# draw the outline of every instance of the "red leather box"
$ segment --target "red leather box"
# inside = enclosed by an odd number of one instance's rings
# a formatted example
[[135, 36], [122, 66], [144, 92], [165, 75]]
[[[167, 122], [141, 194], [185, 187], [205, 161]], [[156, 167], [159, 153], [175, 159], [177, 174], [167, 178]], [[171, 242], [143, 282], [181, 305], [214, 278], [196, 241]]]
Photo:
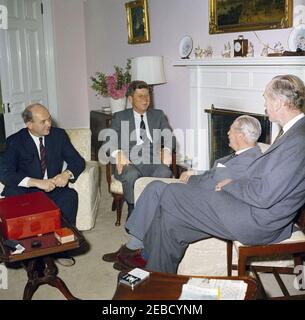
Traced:
[[61, 227], [60, 214], [60, 210], [51, 199], [50, 199], [42, 192], [34, 192], [0, 199], [0, 226], [4, 238], [18, 240], [18, 239], [30, 237], [51, 232]]

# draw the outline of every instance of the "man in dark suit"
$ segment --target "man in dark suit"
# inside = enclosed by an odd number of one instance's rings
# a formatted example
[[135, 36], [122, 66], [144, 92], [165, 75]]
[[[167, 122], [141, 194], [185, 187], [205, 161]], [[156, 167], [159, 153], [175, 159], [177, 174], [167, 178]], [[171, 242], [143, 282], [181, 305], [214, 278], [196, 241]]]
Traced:
[[[0, 181], [5, 185], [2, 196], [9, 196], [38, 191], [41, 190], [57, 204], [63, 214], [71, 223], [75, 225], [78, 202], [78, 196], [75, 190], [68, 188], [68, 182], [75, 182], [78, 177], [85, 167], [85, 161], [74, 148], [64, 130], [52, 127], [51, 122], [51, 117], [47, 109], [39, 103], [30, 105], [23, 111], [22, 115], [26, 128], [22, 129], [9, 137], [6, 142], [6, 149], [1, 159], [0, 166]], [[67, 169], [63, 171], [64, 161], [67, 165]]]
[[130, 84], [126, 95], [133, 109], [128, 109], [115, 113], [112, 122], [111, 128], [116, 132], [118, 139], [118, 146], [111, 146], [114, 151], [110, 154], [115, 158], [116, 167], [115, 168], [115, 178], [122, 182], [124, 196], [128, 204], [128, 213], [130, 214], [133, 209], [134, 199], [134, 184], [137, 178], [145, 176], [152, 177], [171, 177], [172, 173], [168, 166], [171, 164], [172, 139], [163, 139], [163, 148], [161, 152], [161, 144], [162, 134], [165, 132], [171, 136], [171, 131], [167, 120], [162, 110], [154, 109], [148, 109], [150, 104], [150, 94], [149, 87], [144, 81], [134, 81]]
[[[258, 139], [261, 134], [261, 127], [258, 119], [245, 115], [237, 118], [232, 124], [228, 133], [229, 141], [229, 145], [235, 152], [223, 158], [216, 160], [213, 168], [199, 175], [193, 175], [196, 173], [191, 171], [183, 172], [180, 177], [180, 181], [188, 184], [183, 186], [186, 190], [188, 185], [195, 189], [203, 196], [205, 192], [209, 192], [211, 190], [215, 190], [216, 184], [226, 178], [241, 177], [247, 175], [247, 170], [250, 165], [257, 157], [261, 155], [261, 150], [256, 144]], [[130, 239], [127, 244], [121, 247], [117, 252], [104, 255], [103, 260], [109, 262], [115, 262], [114, 269], [124, 269], [124, 266], [131, 267], [135, 266], [144, 267], [146, 262], [138, 251], [144, 247], [143, 240], [153, 220], [161, 199], [162, 195], [168, 186], [166, 183], [159, 181], [152, 181], [144, 190], [138, 200], [135, 208], [126, 225], [130, 232]], [[178, 179], [171, 179], [173, 183], [177, 183]], [[195, 201], [190, 196], [189, 201]]]

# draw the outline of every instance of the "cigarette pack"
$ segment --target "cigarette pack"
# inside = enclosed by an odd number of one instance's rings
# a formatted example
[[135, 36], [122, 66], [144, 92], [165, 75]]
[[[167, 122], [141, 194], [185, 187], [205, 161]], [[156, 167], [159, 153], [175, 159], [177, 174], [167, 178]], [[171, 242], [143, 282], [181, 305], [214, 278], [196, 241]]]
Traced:
[[124, 284], [133, 288], [144, 281], [146, 279], [149, 277], [150, 273], [144, 270], [137, 268], [135, 268], [128, 273], [122, 276], [119, 280], [120, 283]]

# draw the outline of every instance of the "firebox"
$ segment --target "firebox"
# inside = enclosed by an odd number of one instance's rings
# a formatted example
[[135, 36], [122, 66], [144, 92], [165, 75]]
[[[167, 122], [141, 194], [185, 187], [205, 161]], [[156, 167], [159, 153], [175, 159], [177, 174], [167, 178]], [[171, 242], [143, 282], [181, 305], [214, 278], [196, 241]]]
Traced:
[[262, 129], [262, 133], [258, 141], [261, 142], [270, 144], [271, 140], [271, 123], [269, 120], [267, 115], [257, 114], [216, 108], [212, 105], [211, 109], [205, 109], [205, 112], [209, 114], [208, 118], [209, 124], [209, 144], [210, 166], [211, 167], [216, 159], [223, 157], [227, 155], [233, 151], [231, 149], [228, 145], [229, 142], [227, 133], [228, 133], [230, 126], [236, 118], [242, 115], [249, 115], [257, 118], [260, 122]]

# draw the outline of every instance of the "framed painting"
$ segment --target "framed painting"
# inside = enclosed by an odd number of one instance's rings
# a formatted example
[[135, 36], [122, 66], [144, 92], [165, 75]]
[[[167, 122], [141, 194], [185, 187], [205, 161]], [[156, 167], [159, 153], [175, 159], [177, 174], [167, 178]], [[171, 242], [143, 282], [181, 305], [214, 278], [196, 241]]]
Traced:
[[212, 34], [231, 32], [247, 31], [265, 29], [272, 29], [287, 28], [292, 26], [293, 0], [246, 0], [248, 1], [240, 0], [209, 0], [210, 15], [209, 28], [209, 33]]
[[150, 42], [149, 18], [148, 13], [148, 9], [147, 0], [138, 0], [130, 2], [125, 4], [126, 9], [127, 13], [127, 18], [128, 40], [128, 44], [136, 44]]

